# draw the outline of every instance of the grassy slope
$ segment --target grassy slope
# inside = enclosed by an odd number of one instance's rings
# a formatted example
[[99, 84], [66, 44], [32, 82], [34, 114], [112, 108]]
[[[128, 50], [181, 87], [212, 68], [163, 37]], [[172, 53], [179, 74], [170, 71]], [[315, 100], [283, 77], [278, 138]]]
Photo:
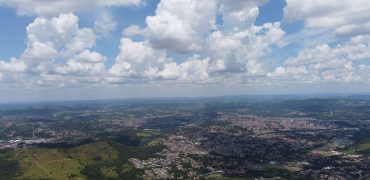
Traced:
[[[84, 167], [100, 163], [107, 163], [118, 158], [118, 152], [105, 142], [96, 142], [89, 144], [80, 146], [75, 148], [67, 149], [23, 149], [15, 152], [14, 157], [20, 164], [21, 174], [22, 174], [18, 179], [70, 179], [68, 178], [77, 179], [87, 179], [81, 172]], [[101, 166], [101, 173], [109, 177], [113, 177], [118, 176], [114, 169], [114, 168]]]
[[370, 153], [370, 138], [367, 138], [362, 140], [353, 147], [352, 147], [347, 151], [346, 152], [346, 153], [351, 154], [356, 154], [369, 155]]
[[82, 168], [79, 162], [76, 160], [68, 158], [65, 154], [60, 151], [56, 149], [26, 149], [24, 150], [20, 150], [16, 152], [15, 157], [19, 162], [22, 174], [18, 179], [40, 179], [44, 178], [59, 179], [68, 179], [68, 177], [76, 177], [76, 179], [85, 179], [85, 177], [79, 173], [81, 168]]

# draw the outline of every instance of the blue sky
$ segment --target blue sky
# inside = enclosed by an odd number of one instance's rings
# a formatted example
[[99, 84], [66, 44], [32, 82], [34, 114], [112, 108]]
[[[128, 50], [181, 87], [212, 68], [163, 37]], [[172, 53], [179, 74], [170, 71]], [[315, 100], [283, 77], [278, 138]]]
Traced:
[[[151, 1], [147, 1], [145, 6], [139, 7], [112, 7], [107, 10], [111, 12], [113, 17], [118, 24], [114, 31], [111, 32], [112, 37], [105, 39], [100, 39], [94, 48], [99, 51], [110, 57], [110, 60], [114, 60], [119, 51], [118, 47], [121, 33], [124, 28], [132, 24], [136, 24], [145, 25], [145, 17], [149, 15], [153, 15], [155, 11], [157, 5], [159, 1], [157, 0], [153, 0]], [[1, 49], [0, 58], [4, 60], [20, 55], [26, 47], [26, 27], [33, 21], [36, 16], [21, 16], [17, 15], [14, 9], [6, 7], [0, 7], [0, 22], [6, 22], [6, 26], [2, 27], [0, 30], [0, 35], [1, 39], [0, 44]], [[85, 27], [93, 26], [95, 20], [90, 17], [92, 16], [91, 12], [83, 12], [78, 14], [81, 19], [79, 23], [80, 26]]]
[[116, 0], [46, 1], [32, 0], [26, 1], [0, 0], [0, 47], [0, 101], [11, 101], [112, 98], [166, 96], [211, 96], [239, 94], [343, 93], [367, 93], [370, 80], [369, 50], [370, 34], [370, 7], [365, 0], [341, 1], [268, 0], [233, 1], [227, 0]]
[[[114, 58], [119, 52], [118, 45], [119, 47], [120, 36], [124, 28], [132, 24], [137, 24], [140, 26], [145, 26], [145, 20], [146, 16], [151, 16], [155, 14], [155, 10], [160, 0], [153, 0], [151, 1], [146, 1], [145, 6], [139, 7], [111, 7], [109, 10], [115, 20], [118, 24], [114, 31], [111, 32], [112, 38], [103, 39], [99, 39], [94, 49], [109, 57], [110, 62], [113, 63]], [[6, 22], [7, 25], [0, 29], [0, 34], [1, 40], [0, 45], [1, 49], [0, 58], [3, 60], [9, 59], [21, 54], [26, 47], [26, 27], [33, 21], [35, 16], [18, 16], [14, 10], [15, 9], [4, 7], [0, 7], [0, 22]], [[285, 5], [285, 0], [273, 0], [275, 1], [270, 1], [260, 6], [260, 14], [256, 20], [256, 25], [262, 25], [263, 23], [281, 21], [283, 18], [283, 9]], [[91, 12], [86, 12], [84, 13], [77, 13], [81, 19], [78, 25], [85, 27], [93, 26], [95, 20], [91, 18]], [[303, 24], [300, 21], [295, 23], [284, 23], [281, 27], [287, 32], [297, 32], [303, 28]]]
[[27, 17], [18, 17], [15, 12], [15, 11], [9, 8], [0, 7], [0, 22], [6, 22], [6, 25], [2, 26], [0, 30], [0, 36], [1, 40], [0, 43], [0, 47], [1, 51], [0, 56], [1, 59], [9, 59], [14, 56], [22, 53], [22, 52], [26, 47], [25, 41], [26, 37], [25, 27], [31, 22], [32, 22], [33, 18]]

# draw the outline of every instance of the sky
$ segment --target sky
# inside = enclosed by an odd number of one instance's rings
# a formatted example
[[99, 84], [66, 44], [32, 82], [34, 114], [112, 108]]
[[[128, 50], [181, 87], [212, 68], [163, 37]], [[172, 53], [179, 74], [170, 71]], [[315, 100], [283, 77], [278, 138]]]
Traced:
[[0, 92], [0, 102], [93, 99], [148, 97], [186, 97], [267, 94], [359, 93], [368, 93], [370, 88], [370, 4], [366, 0], [209, 0], [50, 0], [0, 0]]

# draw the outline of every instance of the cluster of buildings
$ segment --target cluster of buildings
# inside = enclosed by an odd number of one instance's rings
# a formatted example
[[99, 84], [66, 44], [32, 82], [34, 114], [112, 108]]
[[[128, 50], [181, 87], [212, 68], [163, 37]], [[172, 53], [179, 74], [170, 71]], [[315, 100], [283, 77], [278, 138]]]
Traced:
[[9, 140], [3, 141], [5, 140], [0, 140], [0, 149], [10, 149], [25, 148], [32, 147], [39, 144], [46, 143], [51, 143], [55, 142], [55, 139], [51, 138], [49, 139], [39, 139], [23, 140], [19, 139], [13, 140]]
[[[322, 121], [306, 118], [270, 118], [250, 116], [240, 116], [224, 114], [217, 119], [223, 123], [201, 127], [194, 124], [182, 126], [182, 131], [168, 137], [163, 144], [166, 148], [160, 153], [159, 157], [142, 160], [135, 158], [130, 160], [135, 167], [144, 171], [147, 179], [162, 179], [176, 177], [179, 173], [181, 178], [196, 177], [202, 177], [215, 172], [220, 172], [227, 176], [241, 176], [251, 174], [260, 175], [268, 173], [278, 176], [281, 170], [303, 177], [346, 179], [367, 177], [366, 172], [370, 171], [370, 163], [365, 163], [367, 156], [348, 155], [342, 152], [343, 148], [351, 146], [354, 142], [350, 139], [361, 129], [355, 126], [342, 127], [331, 121]], [[323, 160], [331, 158], [337, 159], [334, 161]], [[185, 129], [198, 129], [198, 131], [189, 131]], [[319, 168], [324, 163], [328, 163]]]
[[318, 161], [323, 165], [318, 168], [308, 168], [299, 172], [300, 176], [314, 177], [318, 179], [370, 179], [370, 173], [369, 175], [370, 167], [370, 157], [366, 156], [358, 155], [340, 155], [342, 156], [335, 155], [330, 156], [325, 156], [327, 157], [317, 156], [312, 157], [311, 161]]
[[146, 160], [140, 160], [136, 158], [131, 158], [130, 161], [134, 166], [135, 168], [139, 169], [144, 170], [145, 174], [144, 177], [150, 179], [171, 179], [175, 177], [192, 177], [197, 176], [196, 170], [197, 171], [204, 165], [190, 157], [193, 156], [202, 156], [208, 154], [207, 151], [200, 148], [200, 143], [183, 136], [179, 135], [168, 136], [170, 137], [164, 142], [165, 147], [162, 152], [158, 154], [160, 158], [150, 158]]
[[[369, 156], [344, 153], [344, 150], [354, 144], [353, 136], [364, 129], [370, 130], [370, 121], [343, 121], [317, 120], [312, 118], [262, 117], [225, 113], [195, 115], [191, 113], [167, 112], [161, 114], [143, 113], [139, 115], [132, 115], [119, 112], [112, 113], [108, 111], [84, 111], [75, 113], [59, 114], [47, 121], [17, 121], [19, 117], [11, 118], [3, 116], [0, 125], [0, 149], [6, 149], [27, 148], [41, 144], [62, 142], [67, 139], [93, 137], [99, 133], [114, 132], [119, 132], [125, 129], [138, 129], [153, 128], [160, 129], [164, 127], [177, 127], [179, 131], [163, 134], [161, 130], [155, 131], [166, 139], [160, 142], [165, 148], [150, 159], [143, 159], [136, 157], [129, 159], [134, 167], [143, 171], [145, 179], [173, 179], [205, 177], [214, 173], [219, 173], [228, 176], [241, 176], [253, 174], [259, 175], [264, 174], [271, 176], [279, 176], [278, 172], [282, 171], [304, 177], [311, 177], [321, 179], [370, 179], [370, 161]], [[215, 121], [207, 124], [199, 120], [210, 119]]]

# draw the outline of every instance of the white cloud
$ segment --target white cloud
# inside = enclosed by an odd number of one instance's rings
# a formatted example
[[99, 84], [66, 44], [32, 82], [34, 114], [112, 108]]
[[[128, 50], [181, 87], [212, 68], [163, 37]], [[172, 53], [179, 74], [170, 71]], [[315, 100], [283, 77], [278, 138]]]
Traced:
[[111, 36], [110, 33], [116, 29], [117, 25], [117, 24], [113, 19], [112, 15], [105, 11], [104, 10], [101, 14], [100, 12], [99, 18], [95, 21], [94, 26], [94, 30], [97, 34], [101, 35], [101, 36], [106, 38]]
[[208, 79], [209, 77], [208, 71], [209, 67], [208, 62], [209, 64], [209, 59], [200, 60], [196, 57], [194, 57], [189, 60], [186, 60], [184, 63], [178, 64], [176, 62], [172, 62], [164, 64], [164, 66], [163, 70], [159, 72], [159, 76], [164, 79], [169, 80], [177, 80], [181, 82], [194, 83], [199, 83]]
[[167, 53], [163, 50], [159, 50], [152, 48], [148, 42], [135, 42], [127, 38], [122, 38], [120, 47], [121, 51], [117, 57], [115, 63], [109, 71], [108, 81], [112, 83], [147, 83], [151, 81], [155, 81], [172, 80], [178, 83], [198, 83], [208, 78], [208, 59], [199, 60], [197, 56], [186, 60], [182, 63], [175, 62], [171, 59], [167, 58]]
[[70, 13], [87, 12], [91, 17], [94, 22], [94, 30], [98, 37], [110, 38], [110, 33], [115, 30], [117, 25], [109, 11], [109, 7], [128, 6], [139, 6], [144, 5], [146, 0], [96, 0], [94, 1], [86, 0], [24, 0], [0, 0], [0, 6], [10, 7], [15, 9], [18, 15], [25, 16], [53, 17], [63, 14]]
[[95, 45], [95, 35], [92, 29], [87, 28], [83, 28], [83, 29], [78, 30], [77, 34], [74, 36], [72, 40], [65, 45], [66, 49], [67, 49], [66, 53], [69, 53], [74, 54], [88, 48], [90, 48]]
[[305, 26], [309, 28], [323, 28], [334, 29], [337, 34], [344, 35], [349, 35], [370, 34], [370, 3], [366, 0], [354, 0], [350, 1], [346, 0], [309, 0], [311, 1], [303, 0], [287, 0], [287, 5], [284, 10], [285, 18], [286, 21], [297, 21], [302, 20], [305, 22]]
[[247, 0], [249, 1], [243, 0], [220, 0], [220, 12], [222, 13], [223, 17], [223, 29], [227, 32], [233, 31], [234, 30], [238, 31], [246, 29], [251, 26], [255, 24], [254, 23], [259, 14], [259, 6], [268, 1], [266, 0]]
[[84, 51], [79, 54], [80, 55], [75, 56], [75, 60], [80, 62], [89, 63], [101, 63], [105, 62], [107, 58], [96, 52], [92, 52], [88, 50], [84, 50]]
[[[34, 22], [27, 26], [28, 48], [26, 51], [32, 51], [28, 53], [33, 53], [35, 49], [35, 51], [40, 50], [44, 52], [50, 52], [55, 51], [52, 53], [60, 52], [66, 56], [77, 53], [87, 48], [91, 48], [95, 43], [95, 35], [92, 29], [87, 28], [79, 29], [78, 24], [78, 17], [73, 14], [69, 13], [70, 14], [62, 14], [57, 17], [51, 18], [52, 19], [39, 17], [34, 20]], [[51, 58], [55, 57], [50, 54], [47, 56], [41, 54], [40, 56], [36, 56], [35, 58], [42, 58], [42, 56]], [[42, 46], [50, 50], [46, 50], [39, 48], [34, 48], [34, 46]]]
[[158, 66], [164, 64], [166, 60], [166, 52], [162, 50], [158, 50], [154, 49], [146, 42], [135, 42], [130, 39], [126, 38], [121, 38], [120, 54], [116, 57], [116, 62], [113, 66], [109, 71], [111, 76], [117, 77], [130, 78], [152, 78], [153, 74], [157, 74], [158, 70]]
[[216, 31], [211, 34], [208, 40], [207, 53], [211, 58], [211, 65], [210, 70], [214, 72], [245, 72], [250, 75], [255, 75], [263, 73], [263, 66], [257, 62], [267, 54], [271, 45], [278, 44], [285, 33], [280, 27], [280, 23], [267, 23], [262, 26], [252, 26], [242, 30], [226, 34], [220, 31]]
[[162, 0], [158, 5], [156, 12], [156, 15], [147, 17], [146, 20], [147, 26], [146, 35], [152, 45], [157, 48], [166, 49], [181, 53], [185, 53], [202, 50], [202, 42], [199, 40], [208, 34], [210, 30], [215, 28], [217, 1], [215, 0]]
[[130, 25], [130, 26], [124, 29], [122, 33], [122, 35], [127, 37], [131, 37], [139, 35], [144, 35], [144, 31], [143, 33], [144, 29], [143, 31], [139, 26], [135, 25]]
[[71, 13], [69, 14], [62, 14], [59, 16], [51, 19], [38, 17], [27, 28], [28, 45], [21, 58], [27, 65], [28, 70], [35, 72], [48, 72], [53, 71], [53, 66], [55, 66], [55, 62], [60, 59], [65, 59], [71, 57], [84, 50], [92, 47], [95, 43], [95, 36], [93, 31], [88, 28], [79, 29], [78, 24], [78, 17]]
[[133, 5], [138, 6], [145, 2], [146, 1], [140, 0], [102, 0], [102, 3], [109, 6], [129, 6]]
[[17, 60], [14, 58], [12, 58], [10, 62], [8, 62], [0, 61], [0, 72], [2, 72], [17, 73], [24, 72], [26, 68], [26, 64], [25, 66], [24, 62]]
[[103, 79], [105, 72], [105, 63], [106, 58], [100, 54], [89, 50], [95, 43], [95, 35], [92, 29], [88, 28], [79, 28], [78, 23], [78, 17], [71, 13], [67, 14], [62, 14], [57, 17], [51, 18], [38, 17], [31, 24], [27, 26], [27, 47], [18, 59], [13, 58], [9, 61], [0, 61], [0, 72], [7, 74], [6, 78], [16, 78], [20, 82], [24, 82], [30, 86], [35, 85], [41, 86], [54, 85], [63, 86], [78, 85], [79, 83], [96, 82]]
[[313, 71], [308, 70], [307, 67], [303, 66], [294, 67], [284, 67], [280, 66], [276, 68], [271, 72], [267, 73], [267, 77], [271, 78], [274, 80], [280, 80], [286, 82], [292, 81], [293, 80], [301, 82], [302, 81], [310, 82], [315, 80], [319, 78], [313, 73]]
[[364, 64], [370, 59], [370, 46], [369, 41], [364, 41], [369, 37], [361, 36], [356, 36], [351, 41], [331, 47], [327, 44], [322, 44], [318, 45], [313, 48], [307, 48], [300, 51], [297, 56], [287, 59], [282, 67], [278, 67], [272, 72], [268, 73], [268, 76], [273, 79], [278, 79], [288, 81], [292, 80], [306, 82], [325, 82], [329, 81], [334, 82], [353, 82], [368, 81], [370, 74], [364, 72], [368, 66]]
[[[232, 74], [244, 74], [235, 76], [242, 78], [256, 76], [265, 76], [266, 70], [261, 61], [268, 53], [272, 45], [281, 46], [281, 39], [285, 33], [280, 27], [280, 23], [266, 23], [261, 26], [254, 25], [259, 12], [258, 6], [267, 1], [242, 1], [214, 0], [210, 1], [182, 0], [162, 0], [159, 4], [155, 15], [146, 18], [147, 27], [141, 28], [135, 24], [124, 29], [121, 42], [120, 53], [110, 71], [109, 81], [114, 83], [121, 82], [132, 82], [132, 78], [149, 81], [172, 80], [177, 82], [198, 83], [214, 81], [228, 77]], [[216, 19], [217, 11], [222, 14], [223, 22], [222, 27], [216, 27]], [[143, 41], [135, 42], [128, 38], [142, 34]], [[168, 55], [179, 54], [184, 57], [181, 63]]]
[[89, 76], [95, 78], [99, 77], [102, 78], [105, 74], [105, 67], [104, 62], [106, 61], [106, 57], [105, 57], [100, 54], [96, 52], [92, 52], [88, 50], [86, 50], [75, 56], [73, 58], [69, 60], [66, 66], [61, 66], [57, 67], [56, 72], [59, 74], [73, 76], [84, 77]]

